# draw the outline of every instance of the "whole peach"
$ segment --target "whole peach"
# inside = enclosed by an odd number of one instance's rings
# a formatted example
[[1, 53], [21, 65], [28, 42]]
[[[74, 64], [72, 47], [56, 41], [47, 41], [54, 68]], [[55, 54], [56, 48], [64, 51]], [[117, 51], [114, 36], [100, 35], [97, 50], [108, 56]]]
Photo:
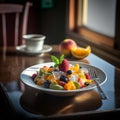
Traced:
[[60, 53], [65, 55], [66, 56], [71, 56], [71, 52], [72, 48], [78, 47], [77, 46], [77, 45], [75, 41], [71, 39], [65, 39], [60, 43], [59, 47]]

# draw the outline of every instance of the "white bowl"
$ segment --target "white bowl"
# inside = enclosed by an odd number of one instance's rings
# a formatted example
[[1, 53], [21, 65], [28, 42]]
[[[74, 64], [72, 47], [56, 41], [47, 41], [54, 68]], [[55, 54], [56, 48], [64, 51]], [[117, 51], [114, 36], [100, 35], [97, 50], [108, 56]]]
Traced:
[[[41, 92], [42, 92], [53, 95], [58, 96], [71, 96], [79, 94], [92, 89], [96, 88], [96, 85], [94, 84], [90, 85], [86, 87], [74, 90], [56, 90], [40, 87], [42, 86], [39, 86], [36, 84], [35, 83], [32, 79], [31, 76], [38, 71], [39, 71], [40, 68], [44, 66], [53, 66], [54, 64], [53, 62], [49, 62], [47, 63], [43, 63], [31, 66], [27, 68], [23, 71], [21, 72], [20, 76], [21, 80], [24, 84], [37, 90]], [[91, 65], [80, 62], [70, 61], [70, 64], [76, 64], [76, 63], [83, 67], [88, 69], [92, 69], [96, 70], [97, 74], [98, 72], [98, 77], [99, 79], [97, 81], [99, 85], [101, 85], [105, 83], [107, 79], [107, 76], [105, 72], [99, 68], [95, 67], [96, 66], [91, 66]]]
[[44, 41], [46, 37], [45, 35], [37, 34], [25, 34], [27, 35], [23, 35], [23, 39], [25, 40], [26, 48], [28, 51], [39, 51], [43, 49]]

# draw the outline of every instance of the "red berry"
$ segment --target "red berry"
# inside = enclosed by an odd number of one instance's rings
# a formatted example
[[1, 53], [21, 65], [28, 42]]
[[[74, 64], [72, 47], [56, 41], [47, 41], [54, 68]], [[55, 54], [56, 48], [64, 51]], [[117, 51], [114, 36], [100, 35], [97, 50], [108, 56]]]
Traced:
[[67, 59], [63, 59], [62, 63], [59, 65], [59, 70], [65, 72], [69, 69], [69, 61]]
[[87, 73], [85, 73], [86, 79], [90, 79], [90, 75]]
[[64, 86], [66, 83], [67, 82], [59, 81], [59, 85], [63, 86], [64, 88]]
[[34, 80], [37, 75], [37, 73], [35, 73], [31, 76], [32, 80]]

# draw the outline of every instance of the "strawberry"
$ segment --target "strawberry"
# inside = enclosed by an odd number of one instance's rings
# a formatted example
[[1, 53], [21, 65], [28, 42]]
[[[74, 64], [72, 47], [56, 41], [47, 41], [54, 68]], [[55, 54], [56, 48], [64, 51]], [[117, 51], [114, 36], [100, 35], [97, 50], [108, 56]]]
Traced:
[[66, 72], [69, 68], [69, 61], [67, 59], [63, 59], [61, 65], [60, 63], [58, 67], [60, 68], [58, 69], [64, 72]]
[[69, 68], [69, 61], [68, 60], [64, 58], [64, 54], [63, 54], [59, 57], [61, 58], [57, 58], [57, 57], [52, 55], [51, 58], [54, 63], [55, 63], [54, 68], [59, 68], [60, 71], [66, 72]]
[[90, 75], [87, 73], [85, 73], [86, 79], [90, 79]]

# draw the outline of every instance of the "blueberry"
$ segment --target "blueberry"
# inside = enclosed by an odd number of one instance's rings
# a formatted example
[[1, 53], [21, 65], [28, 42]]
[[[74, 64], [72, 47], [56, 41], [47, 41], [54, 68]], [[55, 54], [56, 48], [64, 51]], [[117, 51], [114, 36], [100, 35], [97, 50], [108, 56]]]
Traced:
[[71, 69], [70, 71], [69, 69], [66, 73], [69, 75], [73, 74], [72, 73]]
[[82, 67], [83, 66], [78, 67], [81, 69]]
[[87, 82], [84, 83], [86, 87], [87, 86], [90, 84]]
[[50, 66], [50, 68], [55, 68], [52, 66]]
[[60, 77], [60, 81], [66, 82], [67, 83], [68, 82], [68, 78], [66, 76], [62, 75]]
[[51, 82], [48, 80], [46, 80], [43, 85], [45, 88], [49, 88]]

